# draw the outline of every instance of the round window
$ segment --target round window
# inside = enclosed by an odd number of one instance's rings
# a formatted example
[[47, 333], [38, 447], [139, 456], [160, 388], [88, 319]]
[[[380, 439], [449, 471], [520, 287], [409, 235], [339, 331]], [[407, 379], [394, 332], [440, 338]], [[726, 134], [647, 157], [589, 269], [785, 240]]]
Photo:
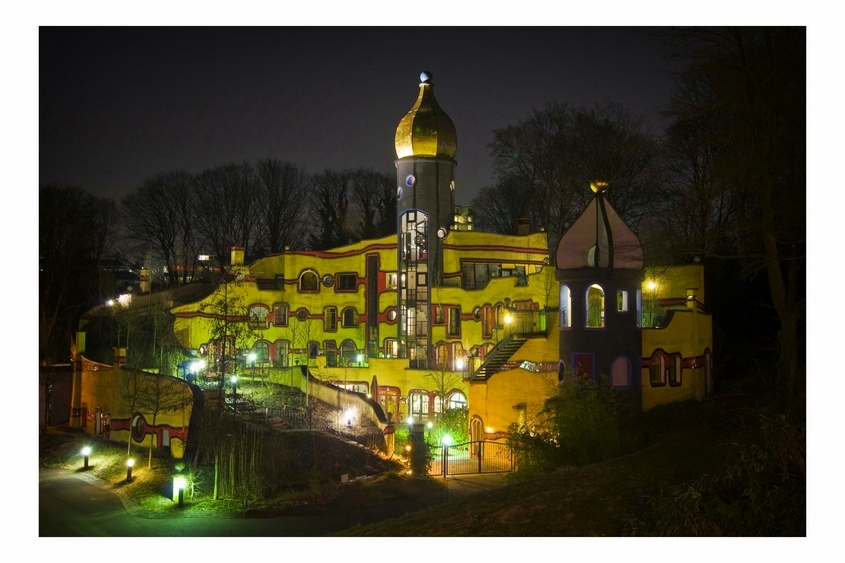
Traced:
[[397, 317], [397, 313], [395, 309], [392, 309], [387, 312], [387, 316], [388, 320], [393, 321], [395, 321]]
[[307, 320], [308, 316], [308, 312], [306, 309], [302, 308], [297, 311], [296, 316], [299, 321], [303, 321]]
[[412, 187], [414, 186], [416, 182], [416, 177], [412, 174], [408, 174], [410, 175], [406, 176], [405, 183], [407, 187]]
[[143, 415], [137, 413], [132, 417], [131, 428], [131, 434], [133, 439], [138, 442], [141, 442], [145, 436], [146, 432], [146, 422]]
[[403, 195], [403, 191], [402, 187], [398, 187], [397, 190], [397, 199], [400, 200], [401, 200]]
[[334, 280], [333, 276], [329, 275], [325, 275], [322, 280], [325, 287], [330, 287], [334, 285]]

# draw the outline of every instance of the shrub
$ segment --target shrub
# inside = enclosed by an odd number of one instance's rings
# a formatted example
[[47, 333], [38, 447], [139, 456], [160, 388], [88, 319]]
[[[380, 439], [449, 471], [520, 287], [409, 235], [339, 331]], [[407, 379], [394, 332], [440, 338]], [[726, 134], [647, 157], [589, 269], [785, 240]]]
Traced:
[[791, 423], [785, 414], [770, 417], [760, 416], [758, 427], [752, 437], [752, 442], [741, 447], [736, 459], [717, 475], [706, 475], [689, 484], [670, 487], [657, 496], [649, 498], [650, 510], [643, 516], [629, 521], [625, 529], [629, 535], [652, 536], [806, 536], [806, 513], [805, 428], [803, 423]]
[[623, 397], [611, 389], [608, 379], [604, 375], [594, 382], [581, 380], [568, 372], [559, 388], [558, 395], [547, 399], [535, 422], [520, 426], [512, 425], [509, 430], [510, 441], [517, 454], [517, 471], [525, 475], [549, 470], [566, 465], [582, 465], [614, 457], [631, 450], [636, 442], [633, 433], [628, 430], [631, 421]]

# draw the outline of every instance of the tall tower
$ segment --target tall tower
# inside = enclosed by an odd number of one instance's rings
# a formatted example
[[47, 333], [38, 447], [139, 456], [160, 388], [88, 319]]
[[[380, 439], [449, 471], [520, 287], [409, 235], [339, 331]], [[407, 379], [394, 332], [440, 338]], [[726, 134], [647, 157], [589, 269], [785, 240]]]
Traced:
[[442, 241], [451, 225], [454, 208], [454, 172], [456, 165], [457, 136], [453, 122], [435, 101], [431, 73], [423, 72], [420, 76], [419, 93], [415, 104], [401, 120], [395, 134], [397, 180], [398, 278], [399, 333], [400, 356], [409, 358], [410, 367], [424, 368], [428, 366], [431, 335], [430, 288], [441, 284], [443, 277], [443, 254]]
[[596, 196], [560, 240], [556, 254], [556, 277], [560, 284], [560, 359], [563, 367], [585, 379], [594, 379], [603, 374], [609, 377], [612, 387], [627, 394], [634, 412], [638, 412], [641, 405], [641, 364], [642, 344], [641, 321], [641, 286], [644, 276], [642, 248], [637, 238], [606, 200], [607, 183], [597, 182], [590, 185]]

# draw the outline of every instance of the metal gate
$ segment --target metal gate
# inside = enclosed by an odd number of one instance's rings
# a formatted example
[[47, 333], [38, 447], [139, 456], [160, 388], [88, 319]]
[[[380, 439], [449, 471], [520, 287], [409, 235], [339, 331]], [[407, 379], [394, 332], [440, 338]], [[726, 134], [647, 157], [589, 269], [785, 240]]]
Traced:
[[512, 472], [514, 468], [514, 457], [512, 448], [509, 444], [489, 441], [474, 441], [461, 444], [433, 448], [434, 457], [431, 466], [430, 474], [444, 476], [453, 475]]

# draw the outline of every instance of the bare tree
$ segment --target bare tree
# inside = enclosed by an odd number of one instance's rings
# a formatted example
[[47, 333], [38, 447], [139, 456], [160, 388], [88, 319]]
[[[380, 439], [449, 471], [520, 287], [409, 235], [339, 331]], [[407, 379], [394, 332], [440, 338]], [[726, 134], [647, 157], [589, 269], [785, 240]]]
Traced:
[[494, 131], [494, 140], [490, 146], [498, 177], [498, 185], [482, 192], [473, 202], [480, 220], [489, 228], [498, 229], [502, 232], [514, 232], [517, 218], [528, 217], [533, 224], [548, 230], [550, 250], [555, 249], [559, 238], [585, 207], [592, 195], [587, 188], [591, 182], [600, 179], [609, 183], [608, 198], [619, 213], [634, 230], [656, 199], [660, 166], [658, 141], [649, 132], [642, 118], [633, 116], [624, 108], [615, 104], [600, 105], [590, 110], [553, 103], [518, 124]]
[[376, 238], [396, 232], [396, 217], [395, 179], [393, 175], [380, 173], [368, 168], [359, 168], [352, 173], [351, 190], [352, 201], [357, 210], [358, 222], [355, 238], [359, 240]]
[[[157, 422], [157, 418], [161, 413], [174, 412], [184, 408], [190, 404], [192, 400], [190, 393], [184, 383], [169, 376], [148, 374], [145, 379], [137, 399], [137, 406], [143, 412], [151, 415], [151, 423], [154, 428]], [[149, 450], [148, 467], [151, 467], [152, 460], [153, 445], [152, 441]], [[156, 443], [155, 448], [161, 447], [161, 444]]]
[[306, 231], [302, 227], [307, 213], [308, 193], [306, 189], [306, 182], [303, 172], [293, 164], [273, 159], [264, 159], [257, 162], [257, 173], [260, 207], [263, 211], [263, 220], [260, 224], [260, 244], [270, 253], [282, 252], [286, 246], [293, 248], [303, 248], [306, 238]]
[[140, 370], [130, 369], [121, 369], [116, 371], [117, 382], [117, 395], [123, 410], [129, 421], [129, 436], [127, 440], [127, 456], [131, 455], [132, 433], [132, 420], [134, 415], [138, 410], [141, 403], [144, 392], [145, 379], [146, 374]]
[[675, 163], [685, 173], [674, 187], [680, 210], [694, 201], [699, 208], [695, 230], [675, 248], [695, 249], [707, 257], [738, 260], [749, 278], [759, 271], [765, 272], [773, 308], [780, 325], [779, 343], [787, 397], [803, 397], [806, 231], [806, 29], [802, 27], [778, 27], [730, 28], [716, 27], [668, 29], [659, 31], [668, 55], [681, 61], [675, 94], [666, 115], [673, 120], [674, 136], [670, 137]]
[[178, 284], [178, 264], [181, 257], [186, 271], [190, 257], [196, 251], [193, 227], [195, 207], [191, 187], [191, 176], [182, 170], [157, 175], [145, 181], [132, 192], [121, 199], [121, 203], [124, 221], [128, 228], [128, 237], [138, 248], [151, 249], [165, 263], [172, 284]]
[[352, 209], [349, 203], [349, 194], [352, 175], [351, 171], [342, 171], [338, 172], [327, 169], [322, 172], [313, 176], [311, 182], [310, 221], [315, 230], [311, 234], [309, 242], [312, 249], [325, 250], [350, 243], [354, 238], [354, 233], [349, 224]]
[[235, 246], [243, 246], [248, 254], [258, 233], [258, 226], [263, 217], [258, 205], [259, 193], [257, 177], [252, 167], [246, 163], [241, 164], [229, 164], [206, 170], [194, 178], [193, 187], [198, 209], [196, 229], [211, 247], [220, 265], [228, 264], [230, 247]]
[[73, 321], [78, 314], [91, 307], [92, 297], [98, 294], [97, 263], [105, 253], [117, 231], [117, 213], [115, 204], [110, 200], [92, 196], [79, 187], [50, 185], [39, 188], [39, 361], [43, 364], [53, 363], [58, 359], [65, 360], [68, 356], [75, 328]]

